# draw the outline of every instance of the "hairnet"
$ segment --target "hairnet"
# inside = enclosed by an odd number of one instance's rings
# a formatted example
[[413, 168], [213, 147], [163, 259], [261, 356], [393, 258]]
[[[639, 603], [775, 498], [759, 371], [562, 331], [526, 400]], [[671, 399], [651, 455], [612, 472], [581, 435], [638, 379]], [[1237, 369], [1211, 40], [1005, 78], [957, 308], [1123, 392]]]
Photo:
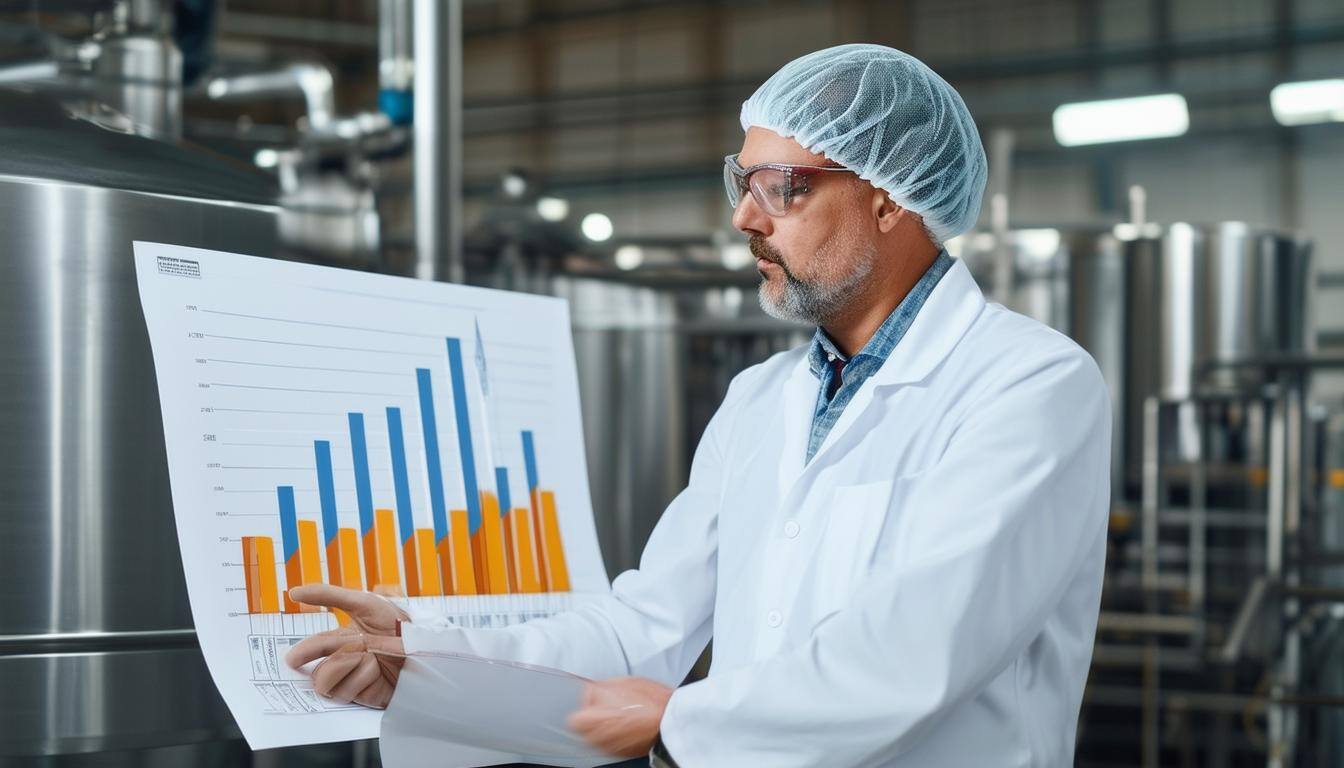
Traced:
[[896, 204], [921, 215], [928, 230], [940, 243], [970, 229], [977, 219], [987, 175], [987, 163], [975, 124], [958, 92], [918, 59], [890, 47], [868, 44], [847, 44], [817, 51], [790, 62], [768, 79], [742, 106], [740, 121], [744, 130], [754, 126], [771, 130], [843, 165], [888, 194]]

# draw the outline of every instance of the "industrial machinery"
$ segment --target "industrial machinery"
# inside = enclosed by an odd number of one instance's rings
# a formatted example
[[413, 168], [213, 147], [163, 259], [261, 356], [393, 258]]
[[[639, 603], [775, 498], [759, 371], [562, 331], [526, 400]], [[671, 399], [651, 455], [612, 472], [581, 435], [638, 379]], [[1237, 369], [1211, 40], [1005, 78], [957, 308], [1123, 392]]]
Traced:
[[1137, 741], [1127, 723], [1141, 723], [1133, 763], [1151, 767], [1179, 759], [1214, 765], [1294, 765], [1298, 748], [1315, 760], [1344, 759], [1331, 739], [1343, 700], [1325, 684], [1339, 676], [1340, 659], [1327, 653], [1339, 642], [1336, 612], [1339, 547], [1325, 535], [1339, 527], [1337, 438], [1327, 425], [1339, 423], [1339, 404], [1312, 401], [1312, 372], [1344, 365], [1341, 359], [1313, 354], [1311, 245], [1301, 238], [1232, 221], [1206, 227], [1178, 222], [1165, 226], [1139, 220], [1104, 229], [1014, 231], [966, 238], [961, 252], [991, 296], [1072, 336], [1094, 355], [1111, 390], [1114, 417], [1111, 543], [1095, 659], [1079, 736], [1080, 759], [1091, 751], [1111, 753]]

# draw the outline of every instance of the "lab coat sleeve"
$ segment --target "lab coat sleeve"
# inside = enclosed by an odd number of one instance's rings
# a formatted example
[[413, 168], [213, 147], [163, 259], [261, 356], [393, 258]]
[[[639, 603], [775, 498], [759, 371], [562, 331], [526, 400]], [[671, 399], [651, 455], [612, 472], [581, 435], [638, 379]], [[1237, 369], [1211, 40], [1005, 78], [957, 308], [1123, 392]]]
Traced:
[[668, 685], [678, 685], [709, 641], [715, 591], [717, 552], [717, 513], [722, 493], [722, 435], [734, 412], [732, 387], [707, 428], [694, 455], [688, 486], [676, 497], [662, 515], [643, 553], [639, 567], [616, 577], [610, 594], [596, 603], [549, 618], [501, 629], [470, 629], [409, 623], [402, 628], [406, 651], [449, 651], [547, 666], [595, 679], [632, 675], [650, 678]]
[[804, 642], [753, 664], [680, 688], [671, 698], [662, 723], [663, 742], [680, 765], [854, 766], [888, 762], [911, 748], [955, 706], [971, 698], [1011, 664], [1040, 632], [1104, 531], [1107, 511], [1110, 415], [1105, 386], [1091, 359], [1078, 350], [1024, 372], [1022, 365], [971, 408], [934, 464], [914, 477], [907, 502], [890, 513], [899, 529], [897, 562], [869, 575], [846, 606], [821, 621]]

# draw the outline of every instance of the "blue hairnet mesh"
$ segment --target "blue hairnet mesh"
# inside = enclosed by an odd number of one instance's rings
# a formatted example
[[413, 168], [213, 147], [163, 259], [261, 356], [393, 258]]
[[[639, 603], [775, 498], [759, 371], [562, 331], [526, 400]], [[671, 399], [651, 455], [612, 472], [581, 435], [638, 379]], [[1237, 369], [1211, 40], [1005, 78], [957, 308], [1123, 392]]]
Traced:
[[868, 44], [847, 44], [817, 51], [790, 62], [768, 79], [742, 106], [741, 123], [744, 130], [754, 126], [768, 129], [855, 171], [862, 178], [888, 193], [896, 204], [921, 215], [929, 232], [941, 243], [972, 228], [978, 216], [987, 176], [987, 161], [975, 124], [958, 92], [918, 59], [890, 47]]

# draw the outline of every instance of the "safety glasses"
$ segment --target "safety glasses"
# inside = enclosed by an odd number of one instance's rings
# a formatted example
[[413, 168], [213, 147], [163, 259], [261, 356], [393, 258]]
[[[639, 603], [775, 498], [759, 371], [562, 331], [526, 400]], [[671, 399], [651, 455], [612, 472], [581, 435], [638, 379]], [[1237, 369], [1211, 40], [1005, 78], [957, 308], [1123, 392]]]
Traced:
[[733, 209], [737, 208], [744, 194], [749, 191], [756, 202], [769, 216], [780, 217], [786, 214], [794, 197], [811, 192], [810, 180], [812, 176], [829, 172], [853, 173], [848, 168], [834, 166], [816, 166], [775, 163], [763, 163], [744, 168], [739, 164], [737, 153], [725, 156], [724, 181], [729, 202]]

